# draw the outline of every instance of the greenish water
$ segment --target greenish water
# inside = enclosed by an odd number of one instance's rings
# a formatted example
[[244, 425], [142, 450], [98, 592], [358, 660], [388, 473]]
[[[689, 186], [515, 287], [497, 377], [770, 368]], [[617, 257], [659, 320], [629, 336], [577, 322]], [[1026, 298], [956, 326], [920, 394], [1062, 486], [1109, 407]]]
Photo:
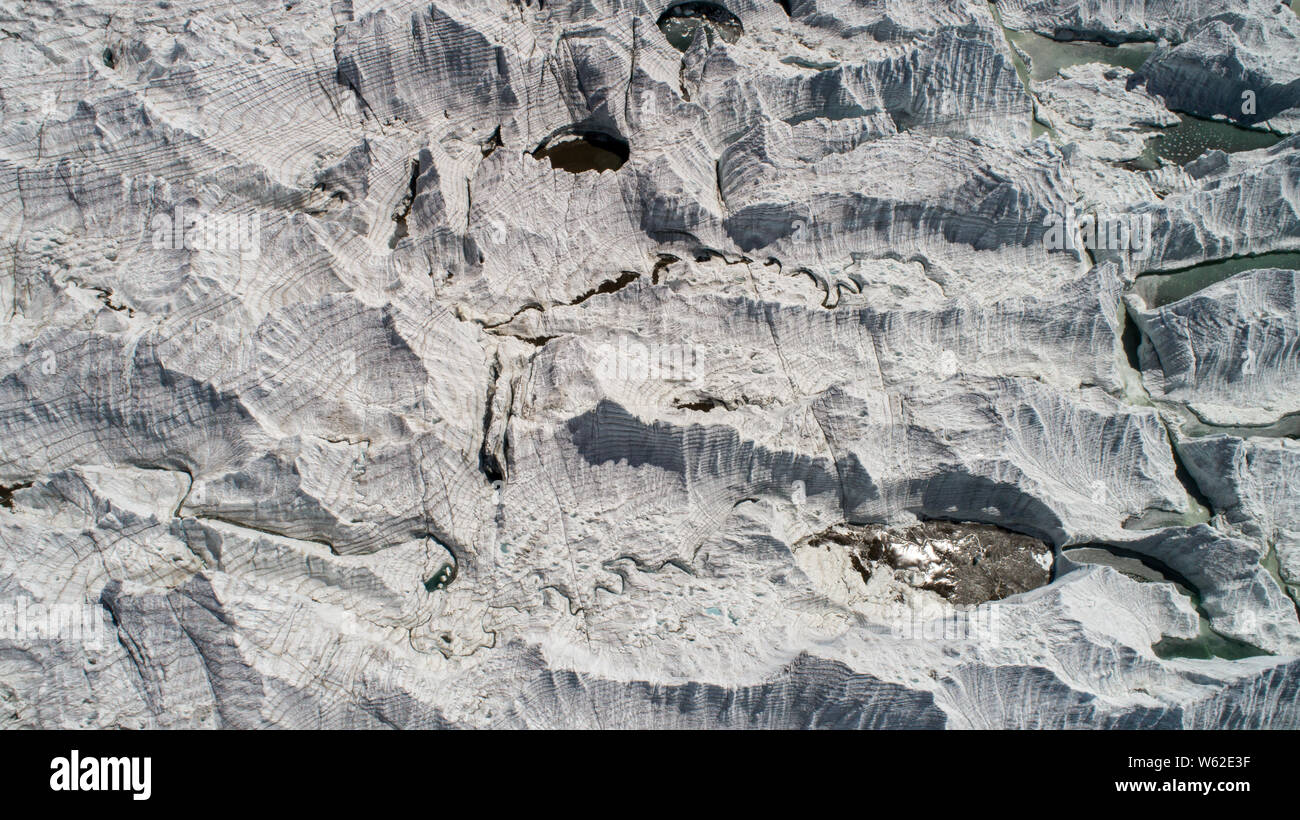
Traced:
[[1128, 43], [1117, 46], [1110, 46], [1084, 41], [1060, 41], [1031, 32], [1008, 30], [1004, 28], [1008, 39], [1030, 57], [1028, 69], [1030, 79], [1038, 82], [1056, 77], [1062, 68], [1089, 63], [1099, 63], [1127, 68], [1136, 71], [1154, 51], [1154, 43]]
[[1300, 253], [1279, 252], [1206, 263], [1165, 273], [1140, 275], [1134, 286], [1134, 291], [1138, 293], [1150, 308], [1157, 308], [1177, 301], [1216, 283], [1248, 270], [1273, 268], [1300, 270]]
[[[1011, 30], [1002, 26], [1004, 34], [1010, 44], [1017, 73], [1026, 89], [1032, 94], [1032, 84], [1056, 77], [1063, 68], [1090, 63], [1099, 63], [1137, 71], [1155, 50], [1153, 43], [1127, 43], [1115, 46], [1085, 41], [1060, 41], [1032, 32]], [[1270, 147], [1281, 140], [1282, 136], [1269, 132], [1237, 127], [1229, 123], [1179, 114], [1179, 124], [1155, 131], [1147, 141], [1142, 155], [1130, 165], [1139, 170], [1154, 170], [1164, 162], [1184, 166], [1208, 151], [1216, 149], [1231, 153]], [[1035, 119], [1033, 128], [1035, 137], [1049, 130]], [[991, 11], [1001, 27], [1001, 18], [996, 6], [991, 4]], [[1028, 57], [1027, 64], [1021, 53]]]
[[1178, 113], [1180, 121], [1177, 125], [1160, 130], [1147, 140], [1143, 153], [1132, 165], [1141, 170], [1153, 170], [1159, 166], [1161, 160], [1179, 165], [1185, 165], [1208, 151], [1216, 149], [1231, 153], [1271, 147], [1281, 141], [1282, 136], [1271, 132], [1244, 128], [1220, 121], [1203, 119]]
[[[1188, 417], [1183, 423], [1182, 432], [1187, 436], [1193, 438], [1214, 435], [1227, 435], [1239, 438], [1247, 438], [1252, 436], [1274, 438], [1293, 438], [1300, 439], [1300, 413], [1287, 414], [1274, 423], [1264, 425], [1244, 426], [1214, 425], [1203, 422], [1188, 412]], [[1294, 597], [1300, 592], [1291, 587]]]
[[430, 578], [424, 582], [424, 586], [427, 591], [432, 592], [444, 589], [455, 579], [456, 574], [456, 570], [454, 566], [450, 564], [443, 564], [437, 572]]
[[1200, 626], [1200, 633], [1196, 638], [1186, 639], [1166, 636], [1152, 646], [1153, 652], [1162, 659], [1187, 658], [1206, 660], [1217, 658], [1232, 660], [1269, 655], [1269, 653], [1249, 644], [1212, 632], [1202, 618]]
[[1245, 642], [1217, 633], [1209, 627], [1209, 620], [1203, 608], [1200, 593], [1186, 579], [1158, 560], [1121, 548], [1104, 545], [1096, 545], [1063, 550], [1063, 555], [1077, 562], [1110, 566], [1138, 582], [1171, 583], [1179, 593], [1188, 596], [1198, 615], [1199, 623], [1198, 635], [1194, 638], [1180, 638], [1165, 636], [1151, 647], [1153, 652], [1162, 659], [1179, 658], [1208, 659], [1217, 658], [1231, 660], [1268, 655], [1268, 652]]
[[1035, 140], [1040, 136], [1047, 134], [1057, 138], [1053, 131], [1037, 117], [1037, 98], [1033, 95], [1030, 71], [1017, 49], [1012, 44], [1011, 33], [1001, 22], [1000, 13], [995, 3], [990, 2], [989, 7], [992, 15], [1007, 40], [1013, 63], [1014, 68], [1033, 106], [1033, 112], [1031, 116], [1031, 140]]
[[1198, 602], [1197, 592], [1188, 583], [1166, 568], [1162, 571], [1151, 565], [1159, 563], [1131, 551], [1114, 547], [1076, 547], [1063, 550], [1063, 555], [1076, 563], [1082, 563], [1109, 566], [1138, 582], [1169, 583], [1180, 593]]
[[1043, 134], [1051, 134], [1055, 136], [1050, 128], [1037, 118], [1037, 99], [1033, 95], [1031, 90], [1030, 71], [1020, 56], [1013, 47], [1012, 51], [1014, 67], [1021, 82], [1033, 101], [1034, 113], [1031, 117], [1031, 140], [1035, 140]]
[[1261, 559], [1261, 563], [1279, 585], [1291, 597], [1300, 612], [1300, 587], [1290, 583], [1281, 575], [1281, 567], [1275, 545], [1272, 545], [1263, 559]]
[[[1060, 41], [1031, 32], [1011, 30], [1002, 25], [1000, 13], [995, 4], [990, 3], [990, 10], [1009, 43], [1016, 72], [1027, 92], [1033, 97], [1032, 83], [1053, 78], [1065, 67], [1090, 63], [1099, 63], [1137, 70], [1154, 50], [1154, 45], [1149, 43], [1125, 44], [1113, 47], [1097, 43], [1081, 41]], [[1035, 139], [1042, 134], [1055, 134], [1034, 115], [1031, 124], [1031, 138]], [[1034, 98], [1036, 111], [1038, 99]]]

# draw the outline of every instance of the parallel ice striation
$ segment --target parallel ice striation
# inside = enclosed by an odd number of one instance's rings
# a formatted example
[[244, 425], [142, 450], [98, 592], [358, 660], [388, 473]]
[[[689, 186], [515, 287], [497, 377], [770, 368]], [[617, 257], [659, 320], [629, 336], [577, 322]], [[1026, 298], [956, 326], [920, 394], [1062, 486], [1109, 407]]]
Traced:
[[[1300, 249], [1300, 135], [1266, 148], [1135, 171], [1141, 140], [1185, 112], [1211, 117], [1253, 83], [1261, 126], [1291, 134], [1297, 26], [1266, 1], [1003, 0], [1003, 25], [1061, 37], [1164, 42], [1138, 72], [1087, 63], [1027, 85], [990, 6], [963, 0], [720, 0], [714, 35], [671, 42], [660, 28], [668, 0], [301, 2], [260, 7], [256, 20], [201, 0], [163, 4], [0, 1], [0, 605], [92, 613], [89, 635], [30, 628], [0, 632], [0, 725], [56, 727], [1300, 727], [1297, 512], [1295, 272], [1266, 264], [1157, 308], [1139, 300], [1136, 278], [1229, 258]], [[1050, 220], [1072, 210], [1150, 219], [1146, 252], [1048, 243]], [[865, 575], [826, 532], [914, 534]], [[1061, 553], [1085, 545], [1161, 565], [1187, 583], [1150, 583]], [[1208, 630], [1251, 648], [1251, 658], [1195, 660], [1154, 651], [1166, 639], [1194, 642]], [[973, 548], [970, 535], [1010, 533]]]
[[1139, 349], [1147, 387], [1156, 395], [1185, 404], [1205, 422], [1221, 425], [1245, 424], [1266, 425], [1300, 410], [1300, 271], [1264, 269], [1244, 272], [1203, 289], [1173, 303], [1148, 311], [1138, 309], [1134, 314], [1149, 344]]

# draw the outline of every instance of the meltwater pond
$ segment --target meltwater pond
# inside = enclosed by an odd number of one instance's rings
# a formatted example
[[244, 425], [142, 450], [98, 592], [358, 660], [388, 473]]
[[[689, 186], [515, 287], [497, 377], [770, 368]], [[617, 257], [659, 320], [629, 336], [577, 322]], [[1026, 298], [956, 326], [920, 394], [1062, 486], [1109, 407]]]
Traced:
[[[1148, 140], [1142, 156], [1131, 164], [1142, 170], [1154, 170], [1163, 162], [1185, 165], [1208, 151], [1216, 149], [1229, 153], [1271, 147], [1281, 140], [1283, 136], [1267, 131], [1243, 128], [1227, 122], [1200, 118], [1178, 113], [1180, 122], [1172, 127], [1156, 130]], [[1004, 29], [1008, 38], [1028, 58], [1027, 75], [1032, 82], [1039, 82], [1053, 78], [1065, 67], [1089, 63], [1099, 63], [1126, 68], [1136, 72], [1155, 50], [1153, 43], [1128, 43], [1114, 46], [1082, 41], [1060, 41], [1034, 33]]]
[[[1101, 63], [1136, 70], [1154, 50], [1154, 45], [1149, 43], [1136, 43], [1111, 46], [1085, 41], [1060, 41], [1033, 32], [1012, 30], [1003, 25], [1001, 15], [995, 3], [989, 3], [989, 9], [1009, 44], [1016, 73], [1029, 94], [1033, 96], [1033, 83], [1048, 80], [1056, 76], [1062, 68], [1089, 63]], [[1035, 101], [1035, 113], [1031, 120], [1031, 139], [1052, 132], [1037, 115], [1037, 104]]]
[[1156, 131], [1148, 140], [1142, 156], [1131, 164], [1142, 170], [1153, 170], [1159, 166], [1159, 160], [1184, 166], [1207, 152], [1215, 149], [1230, 153], [1268, 148], [1280, 142], [1283, 137], [1273, 132], [1244, 128], [1222, 121], [1202, 119], [1178, 113], [1180, 121], [1178, 125]]
[[1197, 613], [1199, 622], [1198, 635], [1192, 638], [1163, 637], [1151, 646], [1153, 651], [1161, 659], [1178, 658], [1208, 659], [1217, 658], [1233, 660], [1270, 654], [1260, 648], [1214, 631], [1209, 625], [1209, 618], [1203, 607], [1201, 595], [1187, 580], [1164, 564], [1149, 557], [1121, 548], [1103, 545], [1070, 548], [1063, 551], [1063, 555], [1076, 563], [1109, 566], [1135, 581], [1142, 583], [1170, 583], [1178, 593], [1188, 597]]
[[1238, 257], [1220, 261], [1205, 263], [1164, 273], [1140, 275], [1132, 288], [1151, 309], [1158, 308], [1186, 297], [1204, 288], [1242, 272], [1252, 270], [1274, 268], [1290, 270], [1300, 270], [1300, 252], [1277, 252], [1253, 256]]
[[1061, 41], [1031, 32], [1004, 29], [1010, 41], [1027, 56], [1030, 79], [1034, 81], [1049, 80], [1056, 76], [1062, 68], [1089, 63], [1100, 63], [1127, 68], [1136, 72], [1154, 50], [1154, 43], [1129, 43], [1113, 46], [1084, 41]]
[[743, 32], [743, 25], [738, 17], [722, 6], [709, 2], [683, 2], [668, 8], [656, 23], [671, 45], [678, 50], [684, 52], [690, 47], [696, 35], [702, 32], [711, 41], [715, 34], [728, 43], [735, 43]]
[[1232, 660], [1263, 656], [1270, 654], [1252, 645], [1215, 632], [1209, 628], [1207, 623], [1202, 618], [1198, 637], [1188, 639], [1166, 636], [1152, 646], [1153, 652], [1162, 659], [1183, 658], [1206, 660], [1217, 658]]
[[[1055, 78], [1063, 68], [1090, 63], [1122, 67], [1136, 72], [1156, 49], [1153, 43], [1126, 43], [1114, 46], [1088, 41], [1061, 41], [1032, 32], [1003, 28], [1004, 34], [1012, 45], [1016, 69], [1026, 88], [1032, 92], [1032, 84]], [[1178, 113], [1179, 123], [1171, 127], [1153, 130], [1140, 157], [1129, 164], [1136, 170], [1155, 170], [1164, 162], [1183, 166], [1209, 151], [1217, 149], [1229, 153], [1267, 148], [1278, 143], [1283, 137], [1272, 132], [1239, 127], [1228, 122], [1205, 119]], [[1034, 121], [1034, 136], [1047, 131], [1042, 125]], [[1000, 15], [993, 5], [994, 17], [1001, 23]]]

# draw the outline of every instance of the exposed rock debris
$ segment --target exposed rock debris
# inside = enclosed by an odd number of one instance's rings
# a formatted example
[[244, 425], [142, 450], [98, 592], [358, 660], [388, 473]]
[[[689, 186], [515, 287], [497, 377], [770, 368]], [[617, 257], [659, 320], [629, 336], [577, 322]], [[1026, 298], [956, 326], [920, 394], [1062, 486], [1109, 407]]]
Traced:
[[811, 537], [813, 547], [831, 543], [849, 549], [854, 567], [867, 581], [874, 572], [887, 572], [913, 587], [932, 591], [956, 605], [972, 605], [998, 600], [1045, 585], [1050, 581], [1054, 550], [1044, 542], [991, 525], [961, 522], [927, 521], [909, 527], [893, 528], [877, 525], [840, 525]]

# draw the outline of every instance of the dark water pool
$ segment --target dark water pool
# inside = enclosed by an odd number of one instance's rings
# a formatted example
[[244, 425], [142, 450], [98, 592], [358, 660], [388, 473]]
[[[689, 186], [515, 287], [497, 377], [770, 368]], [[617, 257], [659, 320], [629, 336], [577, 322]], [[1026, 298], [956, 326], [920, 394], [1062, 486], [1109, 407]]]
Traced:
[[678, 50], [684, 52], [690, 47], [696, 35], [702, 33], [711, 40], [716, 35], [729, 44], [738, 41], [744, 28], [738, 17], [722, 6], [712, 2], [686, 2], [670, 7], [660, 17], [657, 24], [671, 45]]

